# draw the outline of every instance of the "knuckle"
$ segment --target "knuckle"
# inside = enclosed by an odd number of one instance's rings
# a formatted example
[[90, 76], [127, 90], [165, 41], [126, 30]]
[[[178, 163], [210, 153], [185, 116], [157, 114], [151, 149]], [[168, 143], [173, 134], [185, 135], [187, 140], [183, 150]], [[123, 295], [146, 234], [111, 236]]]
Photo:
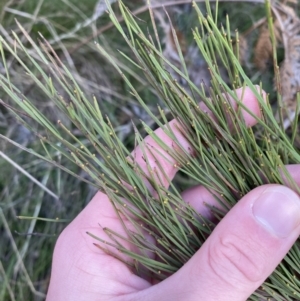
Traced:
[[248, 238], [242, 238], [231, 234], [227, 234], [218, 238], [217, 243], [215, 240], [214, 244], [210, 244], [208, 250], [208, 263], [213, 273], [223, 281], [233, 284], [238, 280], [239, 282], [254, 283], [263, 281], [265, 277], [264, 276], [265, 258], [255, 248], [251, 248], [251, 244]]

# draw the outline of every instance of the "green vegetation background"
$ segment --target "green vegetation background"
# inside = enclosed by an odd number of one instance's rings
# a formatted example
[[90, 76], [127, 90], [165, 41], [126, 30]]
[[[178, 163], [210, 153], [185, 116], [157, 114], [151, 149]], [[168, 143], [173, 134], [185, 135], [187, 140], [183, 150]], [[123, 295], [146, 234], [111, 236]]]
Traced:
[[[0, 141], [0, 301], [15, 300], [43, 300], [49, 283], [52, 253], [57, 238], [68, 222], [55, 222], [31, 220], [19, 220], [17, 216], [41, 217], [51, 219], [64, 219], [71, 221], [84, 207], [95, 193], [95, 189], [71, 176], [3, 141]], [[38, 40], [38, 32], [42, 33], [45, 38], [52, 41], [52, 45], [78, 79], [86, 95], [96, 95], [101, 107], [116, 127], [118, 134], [131, 150], [133, 146], [132, 120], [138, 125], [140, 119], [150, 123], [150, 119], [131, 95], [121, 78], [114, 70], [100, 55], [93, 44], [95, 40], [115, 54], [116, 58], [122, 62], [122, 57], [117, 54], [117, 48], [127, 53], [128, 50], [113, 28], [109, 26], [110, 22], [99, 0], [12, 0], [8, 1], [0, 0], [0, 34], [5, 37], [9, 36], [11, 31], [19, 31], [14, 19], [19, 21], [30, 34], [34, 40]], [[227, 3], [220, 2], [219, 21], [223, 21], [228, 12], [232, 29], [238, 28], [240, 32], [245, 31], [264, 15], [264, 5], [255, 3]], [[29, 80], [15, 61], [11, 58], [9, 67], [13, 75], [12, 82], [29, 97], [35, 100], [38, 105], [55, 122], [64, 118], [53, 106], [50, 99], [45, 99]], [[38, 152], [42, 149], [41, 143], [34, 135], [16, 121], [4, 106], [0, 106], [0, 133]], [[158, 99], [143, 79], [133, 71], [130, 80], [138, 87], [154, 113], [157, 109]], [[265, 89], [272, 93], [273, 89], [273, 75], [271, 66], [263, 72], [257, 71], [251, 64], [245, 68], [255, 84], [262, 80]], [[187, 43], [191, 42], [190, 29], [196, 21], [191, 14], [176, 14], [174, 20], [179, 29], [186, 37]], [[179, 174], [175, 180], [178, 187], [182, 190], [193, 183]], [[85, 177], [77, 167], [62, 159], [54, 153], [50, 154], [55, 157], [57, 161]], [[248, 42], [250, 61], [258, 31], [255, 31]], [[146, 5], [142, 0], [128, 1], [129, 7], [133, 10]], [[145, 21], [145, 26], [150, 24], [147, 10], [138, 16]], [[0, 89], [0, 99], [6, 100], [4, 94]], [[4, 72], [4, 68], [0, 64], [0, 72]], [[178, 10], [188, 9], [181, 5]], [[37, 185], [36, 180], [42, 185]], [[95, 34], [101, 31], [100, 35]]]

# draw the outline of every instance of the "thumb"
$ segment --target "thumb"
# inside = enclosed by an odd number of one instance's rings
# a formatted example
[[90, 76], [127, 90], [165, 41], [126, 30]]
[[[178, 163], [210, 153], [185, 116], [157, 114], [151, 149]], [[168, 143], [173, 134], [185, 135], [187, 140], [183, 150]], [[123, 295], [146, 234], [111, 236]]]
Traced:
[[241, 199], [237, 204], [224, 218], [218, 225], [199, 251], [176, 273], [164, 281], [153, 287], [148, 291], [146, 300], [188, 300], [243, 301], [247, 299], [264, 281], [273, 271], [286, 254], [298, 237], [300, 232], [300, 201], [298, 195], [288, 188], [280, 185], [264, 185], [253, 190]]

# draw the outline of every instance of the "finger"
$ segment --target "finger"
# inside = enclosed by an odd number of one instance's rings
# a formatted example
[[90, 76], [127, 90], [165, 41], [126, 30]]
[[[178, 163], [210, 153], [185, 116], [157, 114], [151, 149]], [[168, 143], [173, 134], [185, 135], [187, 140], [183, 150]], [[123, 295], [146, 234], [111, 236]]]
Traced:
[[216, 196], [203, 186], [202, 185], [198, 185], [188, 189], [181, 193], [182, 198], [184, 202], [190, 205], [196, 212], [202, 216], [211, 220], [213, 220], [214, 216], [212, 212], [211, 211], [211, 206], [221, 209], [222, 209], [222, 206]]
[[217, 226], [211, 235], [200, 249], [179, 271], [164, 281], [145, 291], [141, 300], [201, 300], [244, 301], [263, 283], [281, 261], [298, 237], [300, 233], [300, 203], [299, 196], [290, 189], [284, 186], [270, 184], [256, 188], [242, 198]]
[[[190, 205], [197, 213], [209, 219], [213, 219], [214, 216], [210, 209], [211, 207], [215, 207], [221, 210], [224, 209], [224, 204], [221, 204], [226, 201], [220, 196], [217, 197], [202, 185], [196, 185], [182, 192], [181, 194], [183, 201]], [[291, 164], [285, 166], [286, 169], [290, 176], [294, 181], [298, 188], [300, 185], [300, 164]], [[286, 177], [282, 172], [284, 184], [295, 191], [295, 188]]]
[[[299, 188], [300, 186], [300, 164], [290, 164], [285, 166], [289, 174], [298, 186]], [[285, 179], [286, 185], [289, 186], [289, 180], [287, 179]], [[293, 188], [292, 186], [291, 188]]]
[[[154, 177], [161, 182], [164, 187], [168, 188], [170, 182], [174, 177], [178, 169], [176, 162], [166, 151], [162, 150], [158, 143], [150, 136], [147, 136], [144, 140], [144, 145], [149, 146], [143, 150], [139, 145], [132, 153], [135, 162], [140, 166], [147, 176], [151, 176], [144, 157], [146, 156], [151, 167], [151, 169], [157, 173]], [[252, 91], [248, 88], [241, 88], [236, 90], [237, 96], [241, 98], [243, 97], [242, 102], [252, 113], [258, 117], [261, 117], [260, 107], [259, 103]], [[169, 122], [169, 126], [173, 132], [178, 142], [186, 152], [191, 153], [192, 150], [190, 145], [182, 133], [182, 130], [178, 121], [175, 119]], [[155, 133], [166, 145], [168, 148], [173, 149], [175, 144], [174, 140], [167, 135], [162, 128], [158, 128]], [[250, 127], [256, 124], [256, 119], [243, 109], [241, 111], [246, 125]], [[234, 110], [236, 110], [238, 106], [236, 102], [232, 99], [229, 99]], [[210, 115], [213, 114], [202, 104], [199, 106]]]

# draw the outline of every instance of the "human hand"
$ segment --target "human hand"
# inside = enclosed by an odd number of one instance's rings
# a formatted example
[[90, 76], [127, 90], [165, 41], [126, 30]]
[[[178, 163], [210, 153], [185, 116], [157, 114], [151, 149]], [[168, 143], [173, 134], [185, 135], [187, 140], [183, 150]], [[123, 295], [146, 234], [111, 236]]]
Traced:
[[[99, 191], [87, 206], [69, 225], [59, 236], [54, 253], [51, 279], [47, 297], [47, 301], [87, 301], [106, 300], [115, 301], [119, 300], [126, 301], [145, 300], [143, 301], [166, 300], [239, 301], [246, 300], [264, 281], [273, 271], [299, 236], [300, 232], [300, 201], [298, 195], [288, 188], [280, 185], [263, 185], [253, 190], [241, 199], [217, 226], [202, 246], [188, 262], [174, 274], [165, 280], [157, 284], [153, 284], [151, 279], [143, 279], [134, 274], [124, 263], [100, 250], [93, 245], [94, 240], [85, 233], [90, 232], [100, 237], [106, 237], [99, 224], [124, 235], [124, 230], [108, 197]], [[184, 200], [194, 207], [197, 212], [207, 216], [209, 213], [204, 203], [217, 204], [214, 198], [203, 186], [197, 186], [183, 192], [182, 196]], [[260, 112], [258, 103], [251, 91], [246, 89], [243, 102], [253, 113], [259, 116]], [[173, 164], [162, 157], [156, 157], [169, 179], [173, 178], [177, 171]], [[293, 165], [286, 167], [296, 182], [300, 186], [300, 166]], [[178, 140], [184, 148], [188, 149], [189, 145], [176, 127], [176, 121], [172, 120], [170, 124], [177, 136]], [[156, 133], [166, 144], [171, 145], [173, 141], [159, 128]], [[147, 164], [142, 160], [142, 152], [138, 147], [134, 152], [137, 163], [143, 167]], [[255, 118], [243, 111], [244, 119], [248, 127], [255, 124]], [[149, 136], [144, 139], [151, 145], [159, 147]], [[149, 155], [151, 166], [155, 167], [155, 163]], [[167, 188], [168, 182], [166, 178], [164, 184]], [[134, 246], [127, 245], [128, 249]], [[241, 90], [236, 91], [241, 94]]]

